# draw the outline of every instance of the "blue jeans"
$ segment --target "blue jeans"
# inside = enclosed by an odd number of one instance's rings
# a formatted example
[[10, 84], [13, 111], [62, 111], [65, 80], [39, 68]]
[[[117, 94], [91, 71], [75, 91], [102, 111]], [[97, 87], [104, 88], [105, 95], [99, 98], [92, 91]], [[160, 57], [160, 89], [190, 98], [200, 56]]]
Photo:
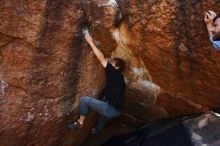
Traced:
[[108, 120], [112, 119], [111, 118], [119, 116], [121, 112], [117, 110], [111, 105], [110, 105], [106, 102], [99, 100], [96, 99], [91, 97], [85, 96], [81, 98], [80, 103], [80, 107], [79, 112], [80, 110], [80, 115], [87, 116], [90, 110], [90, 108], [95, 111], [99, 113], [101, 115], [96, 125], [96, 132], [98, 132], [104, 127]]

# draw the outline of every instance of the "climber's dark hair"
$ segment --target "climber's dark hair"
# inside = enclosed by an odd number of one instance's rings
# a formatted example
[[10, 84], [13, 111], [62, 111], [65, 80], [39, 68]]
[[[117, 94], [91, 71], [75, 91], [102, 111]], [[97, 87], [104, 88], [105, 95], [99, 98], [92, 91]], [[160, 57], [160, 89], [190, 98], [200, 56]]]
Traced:
[[214, 17], [213, 22], [214, 24], [215, 22], [219, 17], [220, 19], [220, 14], [218, 14]]
[[116, 12], [116, 16], [114, 20], [114, 26], [117, 28], [119, 28], [123, 19], [123, 15], [122, 15], [120, 10], [117, 8]]
[[118, 57], [112, 59], [115, 61], [115, 65], [118, 67], [120, 68], [118, 69], [121, 73], [124, 69], [125, 65], [125, 61], [120, 58], [116, 58]]

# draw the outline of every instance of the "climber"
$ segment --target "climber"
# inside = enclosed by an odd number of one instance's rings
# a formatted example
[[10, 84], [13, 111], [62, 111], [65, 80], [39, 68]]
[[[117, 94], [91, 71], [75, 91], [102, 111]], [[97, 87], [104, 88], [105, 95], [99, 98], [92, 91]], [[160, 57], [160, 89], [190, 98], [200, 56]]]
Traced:
[[218, 16], [215, 12], [211, 11], [208, 11], [205, 13], [204, 20], [205, 21], [209, 36], [210, 41], [215, 48], [220, 51], [220, 17], [219, 13]]
[[95, 127], [95, 128], [92, 129], [92, 133], [98, 133], [104, 126], [108, 120], [114, 117], [116, 117], [120, 115], [124, 97], [125, 87], [125, 81], [122, 72], [124, 68], [124, 62], [122, 59], [118, 58], [109, 59], [105, 59], [103, 54], [95, 45], [92, 38], [89, 33], [88, 30], [83, 30], [84, 35], [87, 42], [90, 46], [101, 64], [105, 69], [106, 73], [106, 83], [104, 100], [98, 100], [94, 98], [86, 96], [82, 97], [80, 101], [80, 105], [79, 110], [80, 118], [76, 121], [75, 122], [68, 125], [69, 129], [76, 129], [82, 127], [85, 119], [91, 109], [97, 112], [101, 115]]

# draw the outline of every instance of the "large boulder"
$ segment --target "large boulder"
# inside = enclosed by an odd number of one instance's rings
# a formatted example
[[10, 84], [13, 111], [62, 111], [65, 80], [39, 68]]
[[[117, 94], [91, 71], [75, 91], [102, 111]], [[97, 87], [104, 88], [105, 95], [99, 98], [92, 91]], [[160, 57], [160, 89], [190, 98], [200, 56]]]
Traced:
[[[69, 0], [65, 1], [15, 1], [0, 1], [1, 12], [0, 17], [1, 21], [0, 30], [0, 40], [1, 45], [0, 52], [1, 59], [0, 70], [0, 87], [1, 91], [0, 98], [0, 130], [0, 145], [72, 145], [73, 143], [80, 144], [80, 140], [84, 138], [88, 130], [82, 130], [85, 132], [71, 133], [67, 130], [67, 123], [78, 118], [78, 102], [81, 96], [86, 95], [97, 97], [100, 93], [104, 85], [104, 72], [101, 66], [91, 52], [90, 48], [83, 39], [81, 31], [84, 23], [84, 14], [80, 7], [80, 3]], [[78, 140], [75, 136], [79, 136]]]
[[[130, 110], [136, 112], [141, 117], [153, 119], [157, 118], [174, 116], [193, 113], [210, 109], [220, 105], [219, 94], [220, 88], [219, 84], [220, 78], [219, 73], [220, 69], [219, 65], [220, 59], [220, 54], [217, 50], [213, 48], [209, 42], [206, 27], [203, 21], [204, 12], [211, 9], [218, 12], [219, 3], [211, 0], [209, 1], [184, 1], [180, 0], [162, 1], [138, 1], [133, 0], [129, 1], [119, 1], [119, 6], [124, 19], [120, 29], [124, 36], [126, 37], [128, 49], [134, 57], [139, 60], [138, 65], [143, 71], [144, 69], [148, 71], [148, 75], [153, 83], [160, 87], [159, 95], [152, 92], [154, 96], [150, 96], [145, 93], [146, 96], [141, 96], [142, 99], [136, 98], [144, 92], [135, 92], [126, 96], [126, 98], [135, 98], [134, 102], [139, 102], [139, 105], [136, 109], [143, 108], [142, 112], [138, 112], [132, 108], [133, 101], [130, 105]], [[140, 102], [138, 101], [144, 100], [144, 99], [152, 102]], [[149, 97], [154, 97], [153, 100], [149, 100]], [[159, 90], [150, 90], [154, 92]]]
[[212, 146], [219, 146], [220, 142], [220, 126], [219, 128], [220, 120], [220, 116], [218, 113], [210, 112], [205, 113], [182, 117], [163, 120], [164, 119], [155, 121], [144, 126], [138, 130], [125, 135], [114, 136], [105, 142], [98, 145], [107, 146], [117, 145], [124, 146], [143, 146], [150, 145], [159, 146], [163, 145], [176, 146], [176, 145], [181, 146], [201, 146], [205, 145]]

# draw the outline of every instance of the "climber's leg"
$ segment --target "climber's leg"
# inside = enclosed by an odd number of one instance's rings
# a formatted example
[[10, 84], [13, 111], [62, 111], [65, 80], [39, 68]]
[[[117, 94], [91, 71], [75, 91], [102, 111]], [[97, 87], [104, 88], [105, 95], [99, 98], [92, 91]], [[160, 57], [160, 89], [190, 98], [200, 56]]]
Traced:
[[98, 133], [103, 129], [106, 124], [111, 118], [101, 115], [99, 118], [95, 128], [95, 132], [93, 133]]
[[113, 106], [109, 105], [107, 102], [101, 101], [91, 97], [85, 96], [81, 98], [80, 103], [80, 110], [79, 108], [80, 117], [76, 124], [74, 124], [78, 126], [74, 126], [74, 129], [79, 127], [78, 124], [83, 125], [83, 123], [90, 110], [90, 108], [95, 111], [104, 116], [109, 117], [109, 118], [114, 117], [120, 114], [120, 112], [116, 110]]

